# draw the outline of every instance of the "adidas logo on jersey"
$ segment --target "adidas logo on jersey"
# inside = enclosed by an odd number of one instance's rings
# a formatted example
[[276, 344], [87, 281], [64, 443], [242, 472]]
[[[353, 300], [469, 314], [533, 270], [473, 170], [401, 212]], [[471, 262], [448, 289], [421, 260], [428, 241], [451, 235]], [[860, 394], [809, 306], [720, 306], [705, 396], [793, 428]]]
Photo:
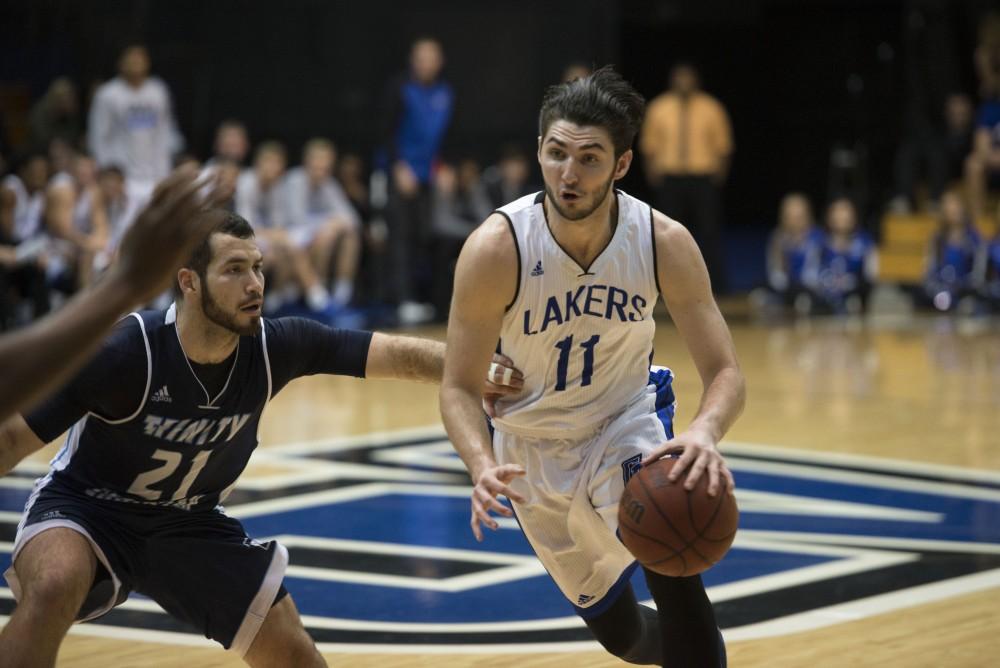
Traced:
[[595, 598], [591, 595], [582, 594], [578, 597], [578, 601], [577, 606], [581, 606], [585, 605]]
[[168, 389], [166, 385], [165, 385], [152, 394], [151, 401], [154, 402], [161, 402], [168, 403], [172, 402]]
[[531, 276], [540, 276], [544, 274], [544, 270], [543, 270], [541, 261], [538, 261], [537, 263], [530, 273]]

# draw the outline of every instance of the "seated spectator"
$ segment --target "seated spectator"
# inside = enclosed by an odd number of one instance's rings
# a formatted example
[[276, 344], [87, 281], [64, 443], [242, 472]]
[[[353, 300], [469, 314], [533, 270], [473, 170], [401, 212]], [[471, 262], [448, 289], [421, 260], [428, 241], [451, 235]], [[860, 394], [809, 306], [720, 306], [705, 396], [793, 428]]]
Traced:
[[46, 198], [45, 223], [48, 234], [58, 241], [57, 246], [65, 263], [65, 280], [71, 284], [71, 291], [90, 285], [95, 268], [102, 269], [106, 266], [104, 257], [109, 241], [109, 230], [106, 211], [103, 206], [97, 180], [96, 162], [89, 156], [77, 153], [72, 159], [72, 173], [59, 172], [49, 182]]
[[99, 268], [106, 267], [113, 259], [118, 245], [127, 230], [133, 223], [143, 203], [141, 198], [128, 191], [123, 170], [115, 166], [109, 166], [99, 170], [97, 179], [101, 202], [107, 222], [109, 241], [103, 254], [98, 257], [97, 264]]
[[343, 190], [333, 176], [336, 159], [335, 146], [327, 139], [317, 138], [307, 142], [303, 152], [303, 166], [290, 170], [287, 180], [290, 220], [288, 232], [293, 244], [307, 250], [313, 268], [325, 284], [333, 277], [332, 299], [336, 306], [346, 306], [352, 298], [360, 248], [360, 219]]
[[275, 140], [261, 143], [255, 153], [253, 168], [240, 175], [236, 189], [236, 212], [252, 224], [265, 259], [269, 287], [265, 308], [271, 314], [304, 296], [307, 306], [316, 316], [325, 314], [330, 304], [330, 295], [320, 280], [303, 248], [293, 244], [288, 232], [289, 214], [287, 187], [284, 179], [287, 160], [285, 147]]
[[436, 314], [442, 319], [446, 319], [451, 299], [455, 263], [462, 246], [469, 234], [489, 216], [493, 208], [482, 182], [480, 168], [476, 161], [468, 159], [462, 161], [457, 170], [448, 165], [441, 165], [436, 172], [433, 184], [431, 217], [435, 273], [433, 275], [433, 304]]
[[778, 225], [771, 235], [768, 243], [766, 260], [767, 274], [767, 287], [755, 290], [751, 294], [751, 304], [760, 312], [776, 310], [780, 311], [782, 307], [794, 305], [797, 298], [808, 292], [803, 281], [803, 272], [809, 253], [821, 242], [822, 232], [816, 227], [810, 202], [804, 194], [795, 192], [785, 195], [780, 204]]
[[371, 305], [385, 303], [389, 300], [388, 272], [386, 267], [388, 262], [388, 226], [379, 208], [373, 205], [372, 190], [369, 186], [371, 179], [385, 179], [383, 174], [371, 176], [361, 156], [353, 153], [346, 153], [337, 161], [336, 176], [352, 205], [358, 213], [362, 222], [362, 248], [359, 261], [359, 275], [356, 287], [357, 298]]
[[826, 231], [817, 245], [810, 251], [803, 269], [803, 282], [810, 292], [810, 298], [802, 301], [804, 305], [796, 304], [797, 311], [843, 314], [847, 313], [856, 314], [864, 309], [870, 289], [877, 275], [877, 251], [874, 243], [868, 234], [858, 229], [857, 215], [854, 204], [848, 198], [837, 198], [828, 206], [826, 218]]
[[1000, 232], [990, 243], [982, 247], [979, 260], [979, 268], [977, 272], [977, 280], [980, 295], [985, 301], [990, 310], [994, 313], [1000, 312]]
[[47, 240], [44, 234], [43, 222], [45, 189], [48, 179], [49, 165], [43, 154], [29, 154], [20, 161], [15, 173], [7, 175], [0, 183], [0, 282], [0, 327], [6, 327], [41, 316], [49, 310], [48, 289], [45, 278]]
[[502, 149], [499, 162], [485, 170], [483, 177], [483, 182], [490, 199], [492, 208], [497, 209], [537, 190], [536, 185], [531, 182], [531, 165], [528, 154], [516, 145], [507, 145]]
[[70, 146], [74, 146], [80, 141], [82, 124], [80, 117], [77, 91], [73, 81], [66, 77], [59, 77], [51, 82], [44, 96], [32, 107], [29, 117], [29, 142], [32, 147], [48, 147], [53, 140], [58, 138]]
[[950, 190], [943, 196], [939, 228], [929, 245], [923, 296], [922, 301], [940, 311], [950, 311], [963, 300], [970, 301], [973, 297], [973, 279], [975, 262], [981, 248], [981, 240], [958, 194]]
[[214, 155], [206, 163], [206, 167], [212, 166], [219, 161], [232, 161], [242, 168], [245, 164], [250, 151], [250, 146], [248, 134], [246, 127], [242, 122], [234, 119], [229, 119], [222, 122], [217, 129], [214, 144]]

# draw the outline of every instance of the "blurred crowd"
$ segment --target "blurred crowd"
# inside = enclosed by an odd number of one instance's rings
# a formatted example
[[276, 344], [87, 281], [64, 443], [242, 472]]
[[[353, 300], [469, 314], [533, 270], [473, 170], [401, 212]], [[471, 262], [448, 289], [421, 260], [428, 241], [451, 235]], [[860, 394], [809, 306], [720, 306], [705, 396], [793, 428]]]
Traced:
[[[537, 189], [530, 151], [515, 144], [498, 147], [495, 163], [485, 167], [473, 158], [443, 159], [440, 150], [453, 114], [454, 92], [441, 75], [445, 54], [436, 39], [421, 38], [412, 45], [409, 67], [386, 86], [378, 147], [372, 156], [339, 153], [330, 137], [316, 136], [306, 142], [300, 155], [293, 155], [279, 138], [250, 143], [251, 130], [238, 119], [224, 120], [217, 129], [211, 155], [203, 160], [188, 151], [174, 118], [170, 88], [153, 74], [148, 50], [140, 44], [127, 47], [120, 56], [118, 75], [96, 89], [84, 124], [76, 89], [69, 79], [56, 79], [31, 111], [29, 143], [7, 167], [0, 163], [0, 330], [28, 322], [95, 280], [114, 258], [118, 242], [160, 180], [181, 163], [195, 163], [206, 178], [221, 183], [227, 206], [253, 224], [265, 258], [269, 290], [265, 306], [269, 314], [295, 313], [338, 324], [414, 324], [447, 317], [453, 266], [465, 237], [496, 208]], [[160, 297], [160, 306], [170, 302], [170, 294]]]
[[[906, 83], [907, 97], [902, 122], [902, 137], [894, 159], [894, 193], [885, 211], [904, 220], [932, 217], [937, 223], [926, 247], [922, 282], [906, 287], [917, 309], [973, 315], [1000, 312], [1000, 86], [1000, 14], [987, 14], [979, 24], [978, 44], [972, 56], [979, 88], [975, 92], [954, 89], [954, 79], [935, 77], [925, 61], [933, 56], [926, 41], [933, 28], [933, 17], [914, 12], [908, 16], [906, 37], [924, 58], [912, 60]], [[874, 237], [860, 225], [856, 204], [846, 193], [834, 193], [819, 225], [807, 195], [793, 191], [780, 201], [777, 224], [767, 246], [767, 286], [752, 293], [752, 304], [761, 314], [787, 310], [800, 314], [822, 313], [843, 314], [863, 312], [878, 277], [878, 255]]]
[[[335, 324], [405, 325], [446, 319], [455, 261], [466, 236], [495, 209], [541, 188], [531, 143], [499, 145], [490, 164], [442, 150], [455, 107], [455, 92], [442, 74], [446, 55], [436, 38], [420, 38], [412, 44], [407, 65], [384, 88], [375, 149], [367, 154], [339, 152], [333, 138], [317, 134], [293, 154], [280, 137], [250, 141], [256, 134], [237, 118], [218, 124], [210, 156], [192, 154], [176, 124], [169, 85], [153, 74], [148, 49], [138, 44], [121, 52], [117, 75], [96, 89], [85, 114], [73, 81], [57, 78], [30, 111], [28, 139], [16, 154], [0, 151], [0, 330], [31, 321], [98, 278], [114, 259], [118, 242], [160, 180], [180, 163], [192, 163], [223, 187], [227, 205], [255, 226], [268, 272], [267, 314], [302, 314]], [[1000, 239], [982, 234], [1000, 192], [1000, 15], [984, 19], [973, 59], [980, 87], [974, 92], [924, 84], [910, 76], [887, 213], [905, 216], [915, 212], [936, 217], [939, 227], [928, 245], [924, 283], [911, 289], [916, 305], [930, 309], [979, 313], [1000, 310]], [[666, 90], [650, 99], [636, 150], [651, 204], [687, 226], [701, 248], [716, 292], [725, 292], [723, 193], [736, 143], [724, 103], [703, 89], [696, 65], [678, 61], [670, 70]], [[839, 314], [864, 312], [879, 274], [876, 238], [867, 230], [864, 198], [850, 188], [831, 186], [820, 225], [807, 194], [794, 192], [783, 197], [767, 251], [767, 285], [751, 293], [751, 303], [762, 313]], [[563, 74], [564, 81], [589, 74], [588, 66], [574, 63]], [[917, 41], [926, 25], [913, 22]]]

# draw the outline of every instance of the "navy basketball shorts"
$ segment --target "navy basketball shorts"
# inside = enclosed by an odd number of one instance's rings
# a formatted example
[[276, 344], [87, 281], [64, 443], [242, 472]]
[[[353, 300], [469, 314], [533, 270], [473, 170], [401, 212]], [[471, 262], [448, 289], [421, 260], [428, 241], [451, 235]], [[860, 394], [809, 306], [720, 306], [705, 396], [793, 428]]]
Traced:
[[15, 540], [11, 568], [4, 574], [16, 599], [21, 591], [15, 568], [19, 553], [32, 538], [51, 528], [62, 527], [77, 531], [87, 539], [99, 560], [94, 583], [76, 619], [81, 622], [96, 619], [125, 601], [132, 590], [152, 598], [170, 615], [190, 625], [241, 656], [247, 652], [270, 608], [287, 593], [281, 584], [289, 561], [286, 548], [275, 541], [258, 542], [248, 537], [240, 522], [218, 509], [191, 511], [96, 500], [47, 478], [40, 481], [29, 500]]

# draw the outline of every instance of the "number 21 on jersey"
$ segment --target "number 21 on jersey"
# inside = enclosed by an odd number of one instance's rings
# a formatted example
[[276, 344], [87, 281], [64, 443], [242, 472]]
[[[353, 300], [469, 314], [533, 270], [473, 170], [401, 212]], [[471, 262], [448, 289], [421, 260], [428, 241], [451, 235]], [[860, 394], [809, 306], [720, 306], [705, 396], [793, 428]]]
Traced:
[[[574, 347], [574, 338], [571, 334], [554, 345], [560, 351], [557, 363], [557, 378], [554, 391], [566, 391], [567, 376], [571, 353]], [[578, 345], [583, 351], [583, 368], [581, 376], [581, 387], [589, 386], [592, 381], [596, 345], [600, 340], [600, 335], [595, 335]]]

